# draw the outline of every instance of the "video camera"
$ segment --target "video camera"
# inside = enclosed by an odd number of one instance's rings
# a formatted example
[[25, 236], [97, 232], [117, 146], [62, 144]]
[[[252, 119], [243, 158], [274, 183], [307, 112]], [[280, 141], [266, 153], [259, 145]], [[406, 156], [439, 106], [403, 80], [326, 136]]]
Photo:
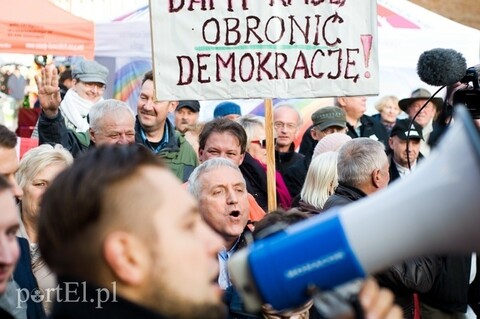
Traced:
[[[463, 105], [467, 108], [471, 115], [473, 119], [480, 119], [480, 95], [479, 74], [478, 69], [480, 69], [480, 65], [476, 65], [478, 66], [471, 67], [467, 69], [466, 74], [461, 80], [460, 82], [467, 84], [469, 86], [464, 89], [460, 89], [455, 92], [453, 96], [453, 105]], [[473, 85], [469, 85], [470, 83]]]
[[[473, 119], [480, 119], [480, 89], [479, 81], [480, 65], [467, 68], [466, 60], [462, 54], [452, 49], [436, 48], [425, 52], [420, 55], [417, 65], [417, 73], [422, 81], [430, 85], [442, 87], [433, 95], [435, 96], [442, 88], [447, 87], [447, 98], [452, 98], [452, 104], [448, 103], [447, 115], [451, 115], [454, 106], [461, 105], [465, 106]], [[459, 82], [467, 85], [466, 88], [459, 89], [454, 93], [453, 98], [451, 94], [458, 86]]]

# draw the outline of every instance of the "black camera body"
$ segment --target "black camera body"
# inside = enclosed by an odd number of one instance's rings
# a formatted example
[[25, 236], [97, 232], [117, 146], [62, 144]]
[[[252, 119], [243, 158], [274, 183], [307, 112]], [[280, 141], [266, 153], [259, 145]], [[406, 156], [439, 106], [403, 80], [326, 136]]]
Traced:
[[478, 72], [476, 67], [472, 67], [467, 70], [465, 77], [460, 81], [467, 84], [472, 83], [472, 85], [465, 89], [461, 89], [455, 92], [453, 98], [453, 105], [463, 105], [467, 108], [471, 115], [473, 119], [480, 119], [480, 92], [479, 79]]

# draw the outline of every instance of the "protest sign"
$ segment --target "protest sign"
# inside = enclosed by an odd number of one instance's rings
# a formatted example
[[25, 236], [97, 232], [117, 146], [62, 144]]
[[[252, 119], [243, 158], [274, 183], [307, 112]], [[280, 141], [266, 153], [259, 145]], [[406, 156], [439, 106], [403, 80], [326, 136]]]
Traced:
[[157, 100], [197, 99], [202, 100], [249, 98], [303, 98], [354, 95], [378, 95], [378, 65], [376, 19], [376, 1], [370, 0], [156, 0], [150, 2], [152, 32], [152, 42]]

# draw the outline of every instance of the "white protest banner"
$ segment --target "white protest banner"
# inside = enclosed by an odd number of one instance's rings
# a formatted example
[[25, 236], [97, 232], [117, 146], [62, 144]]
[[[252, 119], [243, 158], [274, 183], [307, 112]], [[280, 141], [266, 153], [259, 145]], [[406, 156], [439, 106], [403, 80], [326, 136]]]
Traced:
[[379, 91], [376, 16], [376, 0], [150, 0], [153, 58], [157, 99], [162, 100], [196, 99], [201, 100], [248, 98], [303, 98], [354, 95], [375, 95]]

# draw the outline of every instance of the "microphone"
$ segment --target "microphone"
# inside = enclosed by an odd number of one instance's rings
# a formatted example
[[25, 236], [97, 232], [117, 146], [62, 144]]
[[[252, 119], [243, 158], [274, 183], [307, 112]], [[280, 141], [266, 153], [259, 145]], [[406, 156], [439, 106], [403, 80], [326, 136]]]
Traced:
[[422, 81], [433, 86], [446, 86], [451, 85], [462, 80], [466, 73], [467, 67], [466, 61], [462, 54], [452, 49], [447, 49], [437, 48], [425, 52], [420, 55], [417, 65], [417, 73]]

